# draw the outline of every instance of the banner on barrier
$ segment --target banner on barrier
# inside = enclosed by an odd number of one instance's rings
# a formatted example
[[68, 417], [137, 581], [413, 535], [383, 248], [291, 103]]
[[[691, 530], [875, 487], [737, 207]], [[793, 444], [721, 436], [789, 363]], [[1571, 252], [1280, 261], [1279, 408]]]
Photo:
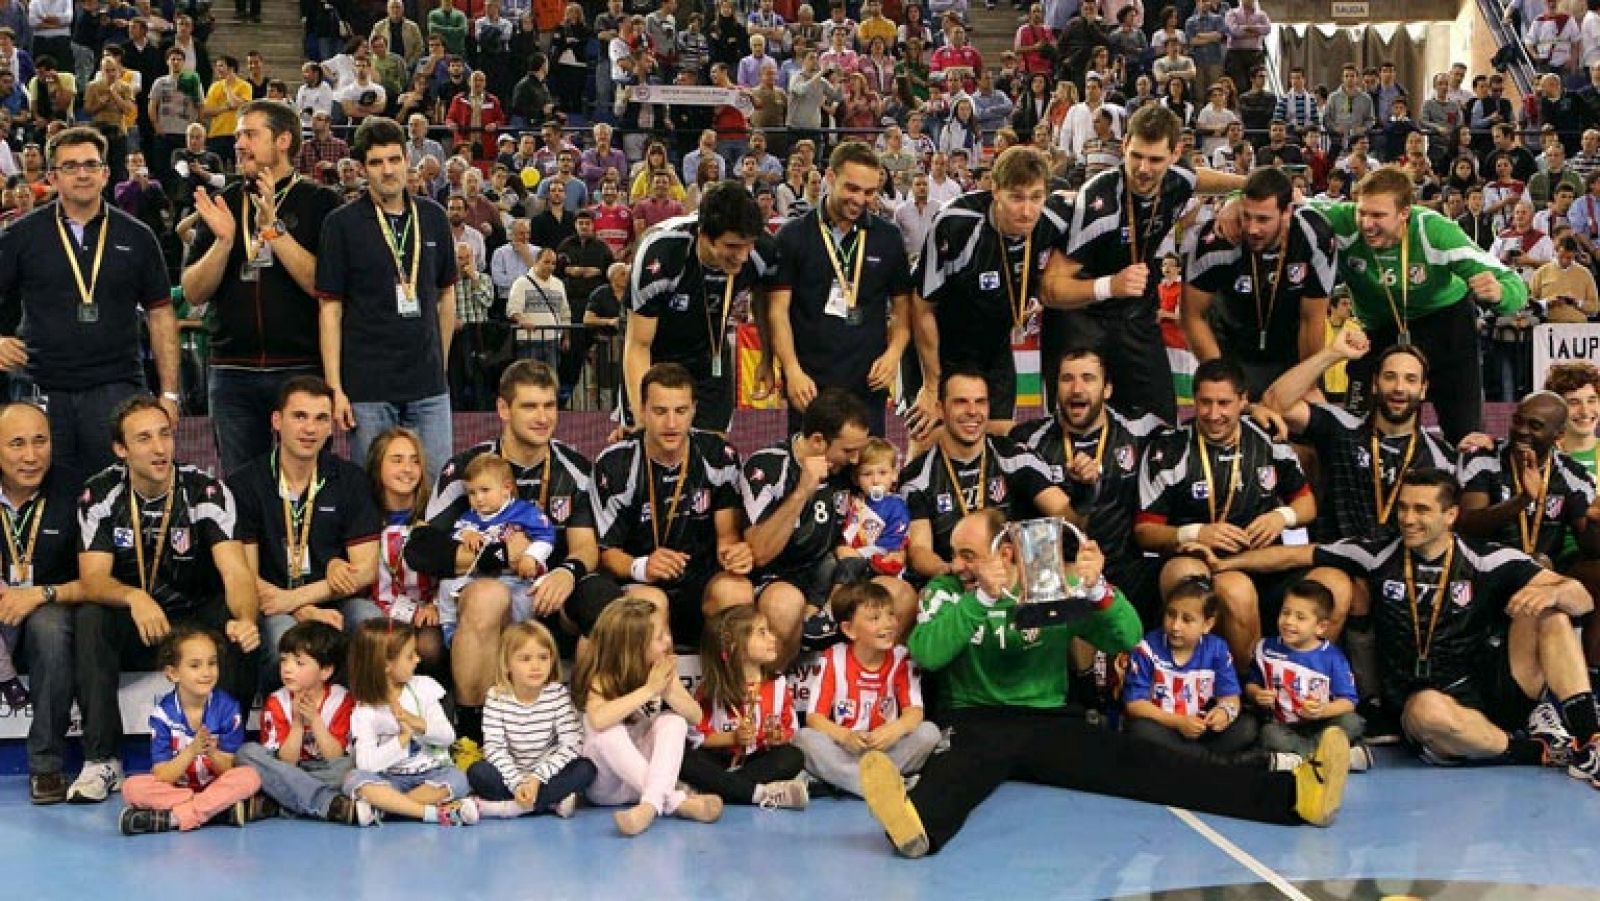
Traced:
[[[157, 699], [172, 690], [172, 685], [161, 673], [151, 672], [121, 673], [121, 682], [118, 695], [124, 735], [149, 735], [148, 719]], [[26, 738], [32, 719], [32, 707], [14, 709], [0, 702], [0, 740]], [[68, 737], [81, 737], [81, 715], [75, 703], [71, 712]]]
[[699, 106], [732, 106], [749, 116], [754, 110], [753, 102], [747, 94], [737, 89], [712, 86], [680, 85], [629, 85], [629, 101], [640, 103]]
[[1579, 361], [1586, 361], [1600, 366], [1600, 324], [1592, 323], [1570, 324], [1540, 324], [1533, 329], [1532, 368], [1532, 385], [1541, 386], [1550, 367], [1557, 364]]

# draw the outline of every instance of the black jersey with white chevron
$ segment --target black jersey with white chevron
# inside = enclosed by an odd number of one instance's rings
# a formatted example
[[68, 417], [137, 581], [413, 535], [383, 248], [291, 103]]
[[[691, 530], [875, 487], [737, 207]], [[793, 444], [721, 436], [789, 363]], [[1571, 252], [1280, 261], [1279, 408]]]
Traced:
[[[589, 499], [590, 461], [572, 446], [558, 440], [551, 440], [547, 462], [525, 467], [509, 459], [519, 499], [537, 504], [557, 529], [557, 541], [549, 562], [555, 566], [567, 558], [567, 528], [595, 528]], [[440, 471], [426, 514], [427, 523], [447, 534], [453, 533], [456, 522], [469, 508], [466, 492], [465, 473], [468, 466], [476, 457], [488, 453], [502, 456], [499, 438], [471, 447], [452, 457]], [[548, 488], [545, 482], [546, 471], [550, 474]]]
[[[1330, 540], [1353, 535], [1375, 540], [1395, 537], [1393, 508], [1395, 487], [1403, 473], [1418, 468], [1436, 468], [1454, 473], [1457, 463], [1457, 452], [1433, 432], [1422, 429], [1408, 435], [1378, 435], [1378, 489], [1374, 485], [1373, 426], [1370, 418], [1360, 418], [1336, 405], [1310, 403], [1307, 424], [1299, 438], [1314, 448], [1324, 475], [1324, 489], [1319, 498], [1319, 508], [1313, 536], [1315, 540]], [[1390, 507], [1389, 516], [1380, 523], [1378, 490]]]
[[1170, 431], [1149, 442], [1140, 470], [1140, 510], [1135, 522], [1179, 526], [1224, 521], [1243, 528], [1260, 515], [1292, 502], [1310, 490], [1296, 454], [1289, 445], [1274, 441], [1250, 420], [1240, 422], [1238, 440], [1232, 448], [1208, 441], [1203, 444], [1211, 465], [1209, 480], [1199, 456], [1202, 447], [1198, 433], [1192, 424]]
[[[768, 573], [787, 574], [806, 569], [827, 558], [842, 542], [841, 531], [850, 498], [849, 485], [845, 476], [831, 476], [818, 486], [802, 508], [782, 551], [762, 568]], [[752, 453], [744, 462], [744, 478], [741, 484], [746, 519], [751, 525], [766, 521], [796, 488], [800, 480], [801, 464], [794, 456], [792, 438]]]
[[[1586, 514], [1596, 495], [1595, 482], [1580, 463], [1559, 449], [1552, 449], [1543, 510], [1530, 503], [1519, 518], [1505, 525], [1494, 539], [1530, 554], [1541, 554], [1552, 558], [1556, 556], [1569, 530], [1581, 528]], [[1492, 452], [1482, 452], [1461, 461], [1461, 481], [1465, 491], [1486, 494], [1490, 506], [1506, 502], [1519, 492], [1513, 480], [1513, 444], [1502, 439]], [[1535, 522], [1539, 525], [1537, 539], [1525, 547], [1523, 540], [1524, 522], [1531, 540]], [[1529, 495], [1537, 497], [1540, 486], [1525, 486]]]
[[1052, 486], [1049, 468], [1031, 451], [1008, 438], [986, 435], [983, 450], [967, 461], [953, 460], [937, 445], [909, 462], [900, 474], [900, 493], [906, 502], [911, 521], [928, 520], [933, 531], [933, 549], [942, 558], [949, 560], [951, 556], [950, 536], [963, 513], [985, 507], [1001, 510], [1009, 518], [1021, 510], [1032, 510], [1033, 499]]
[[[1195, 192], [1195, 173], [1176, 165], [1169, 167], [1157, 191], [1149, 197], [1133, 196], [1135, 220], [1131, 222], [1127, 209], [1128, 189], [1123, 166], [1114, 167], [1091, 177], [1083, 186], [1074, 200], [1069, 242], [1064, 252], [1081, 265], [1081, 278], [1094, 278], [1114, 275], [1136, 262], [1148, 264], [1151, 274], [1145, 297], [1153, 302], [1157, 297], [1160, 266], [1158, 249]], [[1133, 238], [1138, 242], [1139, 259], [1133, 259]]]

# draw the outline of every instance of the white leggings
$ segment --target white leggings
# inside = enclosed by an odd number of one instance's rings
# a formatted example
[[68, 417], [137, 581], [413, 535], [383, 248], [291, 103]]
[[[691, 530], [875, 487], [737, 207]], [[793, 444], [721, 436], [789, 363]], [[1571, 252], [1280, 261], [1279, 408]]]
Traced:
[[688, 727], [686, 720], [673, 712], [664, 712], [655, 717], [636, 738], [623, 723], [598, 731], [586, 730], [584, 753], [596, 766], [597, 775], [587, 792], [588, 799], [597, 805], [650, 804], [661, 815], [673, 814], [687, 795], [677, 787]]

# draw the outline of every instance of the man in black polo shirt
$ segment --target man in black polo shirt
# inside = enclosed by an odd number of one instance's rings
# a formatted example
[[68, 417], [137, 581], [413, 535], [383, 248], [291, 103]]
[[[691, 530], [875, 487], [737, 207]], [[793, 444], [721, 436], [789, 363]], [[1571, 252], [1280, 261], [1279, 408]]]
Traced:
[[77, 489], [52, 473], [49, 423], [41, 410], [27, 403], [13, 403], [0, 408], [0, 526], [6, 530], [0, 552], [7, 583], [0, 595], [0, 625], [22, 629], [21, 657], [27, 668], [33, 715], [28, 736], [29, 798], [33, 804], [52, 804], [65, 800], [67, 789], [62, 770], [73, 697], [73, 606], [85, 600], [81, 585], [77, 581], [78, 527], [75, 504]]
[[833, 184], [821, 207], [789, 221], [778, 233], [778, 283], [767, 292], [769, 339], [773, 354], [782, 365], [789, 402], [789, 432], [799, 429], [803, 412], [822, 387], [836, 385], [854, 392], [866, 405], [868, 432], [881, 437], [884, 433], [885, 404], [910, 336], [912, 283], [910, 266], [899, 229], [887, 220], [869, 211], [883, 181], [883, 167], [875, 152], [866, 143], [851, 141], [836, 146], [828, 162]]
[[405, 133], [392, 119], [372, 115], [357, 129], [351, 153], [365, 168], [369, 196], [336, 209], [327, 219], [317, 257], [316, 292], [320, 300], [320, 337], [324, 377], [335, 392], [334, 425], [356, 430], [351, 443], [351, 455], [362, 460], [376, 435], [397, 424], [414, 429], [422, 439], [431, 479], [453, 450], [451, 408], [444, 366], [454, 329], [456, 265], [451, 231], [443, 209], [430, 199], [411, 196], [406, 189]]
[[[1316, 502], [1294, 450], [1243, 418], [1246, 396], [1243, 371], [1229, 359], [1221, 358], [1199, 365], [1193, 378], [1195, 419], [1149, 443], [1140, 466], [1140, 508], [1135, 520], [1134, 539], [1142, 550], [1169, 555], [1187, 546], [1203, 546], [1222, 556], [1278, 543], [1284, 531], [1315, 519]], [[1258, 585], [1239, 574], [1218, 577], [1214, 586], [1222, 607], [1217, 631], [1228, 643], [1236, 661], [1248, 661], [1261, 634], [1260, 598], [1274, 599], [1287, 585], [1280, 583]], [[1162, 597], [1183, 580], [1205, 573], [1205, 564], [1188, 556], [1174, 556], [1163, 565], [1159, 579]], [[1341, 605], [1335, 612], [1330, 632], [1336, 635], [1347, 608]]]
[[[277, 439], [275, 449], [253, 460], [229, 477], [228, 485], [237, 503], [238, 536], [256, 582], [262, 617], [262, 642], [275, 650], [279, 640], [295, 623], [315, 619], [352, 632], [360, 621], [382, 615], [364, 590], [376, 580], [381, 522], [367, 477], [361, 468], [332, 454], [327, 447], [332, 431], [333, 392], [318, 375], [298, 375], [283, 382], [270, 424]], [[264, 684], [274, 688], [279, 682], [277, 660], [269, 653], [263, 667]]]
[[1157, 562], [1148, 559], [1132, 541], [1133, 521], [1139, 509], [1139, 463], [1149, 443], [1167, 431], [1167, 426], [1151, 413], [1132, 420], [1106, 405], [1114, 390], [1106, 375], [1107, 367], [1098, 351], [1079, 347], [1063, 352], [1056, 379], [1054, 416], [1016, 425], [1010, 438], [1038, 456], [1049, 467], [1051, 480], [1065, 491], [1074, 509], [1087, 518], [1086, 531], [1105, 554], [1107, 577], [1126, 594], [1148, 628], [1160, 621], [1160, 597], [1156, 589]]
[[520, 499], [536, 503], [556, 528], [556, 543], [549, 559], [550, 569], [526, 596], [513, 598], [500, 580], [486, 577], [468, 583], [457, 598], [458, 618], [451, 650], [458, 728], [467, 737], [481, 738], [480, 715], [488, 690], [501, 679], [497, 655], [502, 631], [508, 622], [538, 618], [554, 628], [579, 621], [569, 605], [601, 607], [622, 594], [612, 577], [599, 571], [599, 549], [589, 496], [591, 462], [569, 444], [555, 439], [559, 417], [558, 382], [555, 373], [543, 361], [523, 360], [513, 364], [501, 375], [496, 411], [503, 425], [499, 438], [473, 446], [454, 457], [442, 468], [427, 509], [427, 524], [416, 528], [406, 550], [406, 560], [415, 570], [440, 579], [464, 574], [456, 559], [457, 544], [451, 538], [456, 520], [469, 509], [465, 473], [470, 462], [484, 454], [500, 455], [511, 465]]
[[256, 100], [240, 108], [235, 148], [244, 180], [232, 184], [214, 199], [205, 191], [195, 191], [193, 200], [200, 219], [182, 279], [185, 298], [192, 304], [212, 303], [208, 408], [223, 472], [229, 474], [272, 449], [273, 437], [267, 425], [283, 381], [297, 374], [322, 374], [318, 336], [318, 305], [314, 296], [317, 252], [324, 219], [340, 204], [336, 194], [299, 176], [293, 165], [301, 147], [300, 119], [293, 109], [279, 102]]
[[[753, 603], [753, 589], [748, 578], [754, 557], [741, 532], [739, 460], [735, 451], [715, 434], [694, 429], [696, 379], [683, 366], [671, 362], [652, 365], [640, 382], [639, 432], [605, 449], [595, 461], [590, 494], [601, 548], [600, 565], [618, 580], [628, 582], [627, 592], [648, 598], [668, 612], [674, 638], [681, 644], [698, 645], [704, 619], [727, 607]], [[571, 616], [587, 631], [598, 618], [603, 606], [587, 599]]]
[[122, 461], [95, 475], [85, 485], [78, 503], [82, 547], [78, 565], [86, 601], [76, 612], [75, 652], [79, 702], [83, 720], [84, 768], [68, 791], [68, 801], [98, 803], [121, 783], [122, 773], [116, 755], [123, 723], [117, 696], [120, 671], [152, 669], [158, 646], [176, 624], [191, 623], [225, 636], [221, 650], [219, 686], [242, 704], [253, 702], [257, 683], [255, 652], [260, 643], [256, 583], [236, 535], [237, 513], [230, 489], [197, 468], [176, 463], [173, 423], [161, 405], [148, 396], [131, 397], [118, 406], [111, 421], [112, 447]]
[[179, 399], [179, 353], [176, 318], [170, 304], [170, 283], [157, 239], [147, 226], [103, 200], [107, 179], [105, 139], [93, 128], [73, 127], [60, 132], [47, 144], [49, 179], [60, 197], [8, 227], [0, 237], [0, 321], [22, 323], [18, 336], [0, 337], [0, 369], [25, 372], [35, 385], [30, 395], [49, 411], [56, 468], [62, 478], [74, 485], [113, 462], [106, 426], [112, 410], [124, 399], [143, 390], [144, 379], [138, 310], [145, 310], [163, 405], [176, 423]]
[[1110, 378], [1118, 387], [1117, 406], [1131, 413], [1150, 412], [1170, 423], [1178, 421], [1171, 372], [1157, 322], [1159, 270], [1160, 245], [1194, 194], [1216, 194], [1241, 188], [1245, 179], [1206, 168], [1197, 172], [1175, 165], [1182, 126], [1177, 117], [1164, 107], [1150, 103], [1130, 117], [1126, 131], [1124, 165], [1104, 171], [1087, 181], [1074, 200], [1070, 240], [1064, 252], [1053, 256], [1044, 273], [1041, 296], [1045, 305], [1069, 311], [1068, 315], [1049, 321], [1042, 337], [1042, 374], [1046, 384], [1051, 381], [1058, 349], [1069, 337], [1092, 344], [1105, 353]]
[[1301, 359], [1308, 358], [1323, 347], [1329, 295], [1336, 280], [1335, 242], [1332, 230], [1321, 214], [1308, 207], [1293, 208], [1293, 183], [1280, 168], [1254, 170], [1246, 180], [1242, 201], [1243, 227], [1238, 245], [1225, 240], [1212, 222], [1202, 226], [1188, 264], [1182, 307], [1182, 325], [1190, 347], [1200, 362], [1226, 355], [1243, 365], [1251, 397], [1260, 398], [1275, 379]]
[[[640, 381], [653, 364], [670, 361], [681, 364], [694, 377], [695, 428], [725, 434], [730, 429], [735, 405], [734, 360], [728, 338], [735, 323], [732, 314], [735, 297], [744, 291], [764, 291], [776, 270], [776, 249], [756, 201], [739, 181], [724, 181], [708, 187], [695, 214], [661, 223], [639, 242], [631, 272], [630, 303], [623, 354], [623, 373], [628, 411], [637, 411], [642, 400]], [[760, 310], [765, 302], [754, 296], [749, 309]]]
[[1468, 541], [1453, 531], [1459, 513], [1460, 483], [1448, 471], [1420, 469], [1405, 473], [1397, 501], [1398, 537], [1374, 540], [1348, 538], [1329, 544], [1261, 549], [1211, 562], [1218, 572], [1272, 572], [1312, 565], [1336, 568], [1366, 584], [1373, 600], [1384, 704], [1400, 711], [1405, 734], [1424, 760], [1432, 763], [1493, 762], [1567, 767], [1571, 776], [1600, 787], [1600, 748], [1595, 707], [1572, 619], [1589, 613], [1594, 603], [1580, 584], [1540, 568], [1530, 557], [1514, 549]]
[[974, 510], [997, 508], [1009, 519], [1021, 519], [1036, 515], [1078, 519], [1064, 491], [1052, 483], [1050, 469], [1037, 456], [1008, 438], [990, 433], [987, 373], [958, 365], [942, 371], [938, 391], [943, 428], [937, 432], [933, 447], [905, 465], [900, 475], [900, 492], [907, 504], [911, 520], [906, 545], [908, 568], [924, 581], [951, 573], [951, 534], [960, 520]]
[[922, 383], [909, 424], [920, 441], [939, 423], [941, 377], [947, 366], [971, 367], [985, 375], [992, 429], [1003, 436], [1010, 427], [1015, 413], [1015, 371], [1012, 343], [1023, 331], [1041, 329], [1038, 296], [1046, 259], [1065, 246], [1072, 211], [1064, 198], [1048, 193], [1049, 159], [1033, 147], [1013, 147], [1000, 154], [991, 173], [993, 192], [972, 191], [951, 201], [933, 220], [917, 263], [914, 326]]

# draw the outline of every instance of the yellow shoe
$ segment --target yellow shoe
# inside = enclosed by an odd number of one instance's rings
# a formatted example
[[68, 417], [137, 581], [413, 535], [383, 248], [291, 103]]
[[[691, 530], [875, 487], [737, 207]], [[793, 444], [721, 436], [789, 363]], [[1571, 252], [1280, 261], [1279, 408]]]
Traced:
[[872, 814], [884, 829], [898, 852], [907, 858], [921, 858], [929, 852], [929, 840], [917, 810], [907, 797], [905, 783], [897, 765], [884, 752], [870, 751], [862, 755], [860, 762], [860, 779], [864, 797]]
[[1331, 726], [1321, 732], [1316, 750], [1304, 763], [1294, 770], [1296, 785], [1295, 812], [1307, 823], [1319, 826], [1329, 826], [1342, 803], [1342, 795], [1349, 770], [1351, 753], [1349, 739], [1342, 729]]
[[465, 773], [473, 764], [485, 758], [480, 747], [473, 739], [463, 737], [456, 740], [450, 747], [450, 756], [455, 767]]

